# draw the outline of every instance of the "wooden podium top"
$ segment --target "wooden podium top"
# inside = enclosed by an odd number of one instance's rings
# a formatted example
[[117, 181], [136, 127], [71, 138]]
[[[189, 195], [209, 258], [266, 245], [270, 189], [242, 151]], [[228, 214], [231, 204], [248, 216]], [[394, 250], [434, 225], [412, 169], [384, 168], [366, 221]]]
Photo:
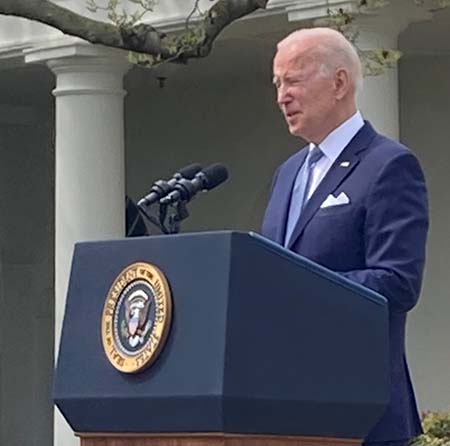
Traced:
[[352, 446], [361, 445], [362, 440], [337, 438], [320, 437], [280, 436], [219, 433], [182, 433], [160, 434], [156, 433], [150, 434], [127, 434], [95, 433], [78, 433], [77, 436], [80, 437], [81, 446]]

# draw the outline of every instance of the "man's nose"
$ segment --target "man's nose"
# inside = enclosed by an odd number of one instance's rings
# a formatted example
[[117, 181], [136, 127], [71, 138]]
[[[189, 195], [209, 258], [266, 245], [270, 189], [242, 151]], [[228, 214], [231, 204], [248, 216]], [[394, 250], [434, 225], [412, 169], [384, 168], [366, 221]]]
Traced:
[[290, 97], [289, 90], [286, 86], [280, 85], [277, 90], [277, 101], [280, 106], [283, 105], [284, 105], [290, 101]]

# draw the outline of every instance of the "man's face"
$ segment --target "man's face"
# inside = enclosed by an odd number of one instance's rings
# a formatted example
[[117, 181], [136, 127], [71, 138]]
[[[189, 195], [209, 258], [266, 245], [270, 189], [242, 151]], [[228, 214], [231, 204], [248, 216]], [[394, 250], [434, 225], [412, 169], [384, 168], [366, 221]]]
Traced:
[[327, 136], [337, 108], [337, 103], [335, 97], [335, 86], [334, 79], [325, 77], [320, 71], [320, 64], [311, 51], [311, 45], [307, 46], [297, 43], [281, 48], [276, 54], [273, 65], [273, 81], [277, 91], [277, 102], [286, 120], [291, 134], [318, 144]]

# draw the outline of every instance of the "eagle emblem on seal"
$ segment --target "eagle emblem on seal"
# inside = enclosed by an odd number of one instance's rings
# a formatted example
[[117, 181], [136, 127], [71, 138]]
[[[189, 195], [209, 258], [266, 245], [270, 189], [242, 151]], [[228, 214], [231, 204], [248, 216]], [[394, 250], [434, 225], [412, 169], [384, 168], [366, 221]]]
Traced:
[[137, 290], [132, 292], [125, 302], [125, 320], [123, 320], [122, 331], [124, 338], [126, 338], [130, 346], [134, 348], [145, 342], [145, 338], [152, 325], [152, 321], [149, 318], [149, 311], [152, 304], [152, 299], [142, 290]]

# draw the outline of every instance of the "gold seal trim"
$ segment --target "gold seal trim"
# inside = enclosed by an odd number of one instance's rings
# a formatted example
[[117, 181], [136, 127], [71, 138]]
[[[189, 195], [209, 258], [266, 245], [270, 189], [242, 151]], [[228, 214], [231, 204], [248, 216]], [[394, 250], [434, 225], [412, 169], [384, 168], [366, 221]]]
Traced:
[[[110, 288], [106, 298], [102, 315], [101, 328], [103, 347], [109, 362], [118, 370], [125, 373], [137, 373], [152, 364], [162, 351], [169, 333], [172, 316], [172, 298], [166, 277], [158, 267], [148, 263], [138, 262], [130, 265], [120, 272]], [[146, 341], [142, 346], [134, 351], [128, 351], [120, 345], [117, 329], [119, 314], [121, 307], [120, 302], [124, 299], [123, 294], [134, 286], [144, 284], [152, 290], [154, 305], [154, 318], [150, 332], [146, 336]], [[143, 294], [138, 292], [135, 294]]]

